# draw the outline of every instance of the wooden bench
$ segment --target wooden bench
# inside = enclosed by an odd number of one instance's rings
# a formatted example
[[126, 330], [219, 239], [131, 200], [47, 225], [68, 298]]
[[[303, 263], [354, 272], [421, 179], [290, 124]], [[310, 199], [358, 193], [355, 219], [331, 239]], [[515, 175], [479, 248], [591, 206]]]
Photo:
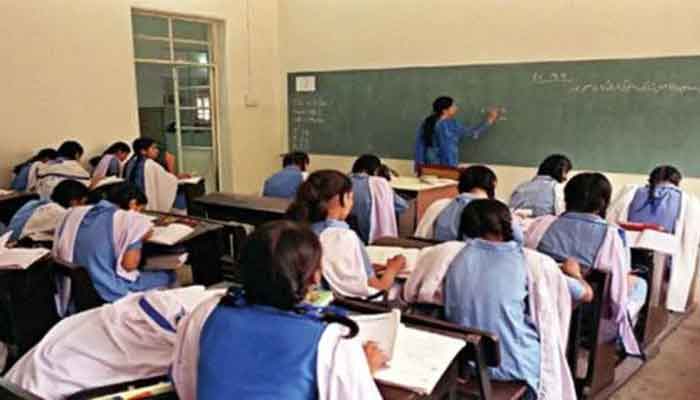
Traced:
[[71, 298], [75, 307], [76, 312], [80, 312], [92, 309], [100, 306], [106, 303], [97, 292], [87, 269], [82, 266], [58, 259], [54, 259], [54, 265], [58, 275], [67, 277], [71, 283]]

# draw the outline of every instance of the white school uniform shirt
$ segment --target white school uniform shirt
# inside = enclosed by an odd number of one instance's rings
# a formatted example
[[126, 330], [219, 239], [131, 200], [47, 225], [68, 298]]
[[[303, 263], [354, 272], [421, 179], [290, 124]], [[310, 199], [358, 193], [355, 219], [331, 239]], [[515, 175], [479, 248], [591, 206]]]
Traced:
[[56, 203], [51, 202], [37, 208], [27, 221], [21, 233], [20, 238], [28, 237], [36, 241], [52, 241], [53, 239], [54, 231], [58, 224], [64, 217], [68, 210]]
[[174, 175], [170, 173], [158, 163], [150, 159], [146, 159], [144, 165], [144, 189], [148, 202], [146, 209], [149, 210], [163, 212], [171, 212], [175, 199], [177, 195], [178, 183], [178, 178]]
[[[677, 312], [685, 312], [693, 280], [696, 273], [698, 257], [698, 247], [700, 243], [700, 227], [698, 223], [700, 219], [700, 201], [694, 196], [682, 191], [681, 209], [677, 221], [674, 235], [680, 240], [681, 246], [679, 254], [671, 258], [671, 277], [666, 302], [666, 309]], [[630, 206], [637, 190], [642, 187], [638, 185], [626, 185], [611, 204], [607, 213], [607, 218], [610, 223], [616, 224], [620, 222], [626, 222]]]
[[75, 180], [89, 187], [91, 183], [91, 176], [79, 162], [75, 160], [60, 160], [53, 162], [43, 163], [37, 164], [36, 173], [37, 180], [36, 185], [36, 191], [42, 199], [49, 199], [55, 187], [64, 180], [69, 179]]
[[[166, 374], [172, 361], [176, 335], [174, 328], [186, 312], [185, 304], [178, 299], [178, 295], [167, 291], [152, 291], [145, 293], [132, 294], [114, 303], [80, 313], [63, 320], [53, 327], [43, 339], [17, 362], [4, 378], [45, 399], [60, 399], [82, 390]], [[151, 308], [166, 321], [169, 326], [164, 326], [153, 319], [139, 302], [146, 299]]]
[[[347, 333], [346, 327], [336, 324], [329, 324], [319, 340], [316, 366], [319, 400], [381, 400], [381, 396], [372, 376], [359, 338], [345, 339], [341, 337]], [[171, 371], [174, 384], [180, 400], [196, 400], [200, 334], [210, 314], [220, 302], [220, 296], [215, 296], [204, 302], [182, 321], [179, 327], [175, 347], [174, 363]]]

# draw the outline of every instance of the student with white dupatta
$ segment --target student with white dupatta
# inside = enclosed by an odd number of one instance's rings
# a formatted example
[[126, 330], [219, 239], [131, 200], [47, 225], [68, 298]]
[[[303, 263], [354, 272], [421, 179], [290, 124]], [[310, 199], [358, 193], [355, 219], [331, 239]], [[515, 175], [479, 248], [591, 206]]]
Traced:
[[372, 376], [386, 361], [386, 356], [372, 343], [363, 344], [356, 336], [358, 327], [354, 322], [327, 309], [315, 307], [302, 303], [310, 289], [319, 283], [322, 251], [318, 238], [307, 227], [288, 221], [276, 221], [261, 226], [252, 234], [242, 252], [240, 262], [243, 279], [243, 289], [232, 288], [226, 295], [206, 301], [182, 322], [178, 331], [172, 377], [180, 400], [206, 400], [228, 398], [252, 399], [259, 398], [301, 400], [309, 399], [332, 400], [379, 400], [381, 396]]
[[[117, 302], [86, 311], [64, 319], [51, 329], [43, 339], [14, 365], [4, 378], [47, 400], [61, 399], [83, 390], [167, 374], [173, 361], [175, 341], [180, 320], [196, 306], [188, 299], [180, 299], [180, 290], [129, 294]], [[201, 300], [214, 295], [201, 290]]]
[[[323, 265], [322, 271], [325, 285], [330, 289], [344, 296], [365, 298], [373, 296], [381, 291], [388, 291], [394, 284], [396, 275], [405, 267], [405, 258], [401, 256], [394, 257], [385, 265], [372, 265], [363, 243], [358, 236], [345, 221], [353, 208], [354, 200], [352, 181], [349, 177], [339, 171], [329, 170], [322, 170], [313, 173], [299, 188], [295, 199], [288, 211], [288, 218], [309, 224], [312, 230], [318, 235], [324, 250]], [[378, 277], [375, 270], [382, 270], [382, 277]]]
[[561, 271], [551, 258], [531, 250], [524, 249], [513, 237], [511, 215], [508, 207], [496, 200], [473, 200], [464, 210], [460, 220], [460, 232], [467, 242], [447, 242], [428, 249], [420, 258], [415, 273], [411, 275], [404, 288], [404, 300], [410, 303], [424, 303], [444, 305], [446, 318], [453, 323], [493, 332], [500, 337], [502, 360], [500, 366], [489, 371], [493, 378], [499, 380], [523, 380], [530, 388], [526, 398], [549, 399], [577, 399], [565, 353], [573, 301], [592, 301], [593, 291], [581, 276], [579, 264], [568, 259]]
[[75, 180], [83, 184], [87, 187], [90, 187], [92, 183], [90, 175], [80, 162], [81, 157], [84, 153], [83, 147], [78, 142], [72, 141], [66, 141], [58, 148], [58, 156], [55, 160], [45, 163], [37, 164], [36, 171], [36, 191], [42, 199], [49, 199], [54, 188], [62, 181], [68, 179]]
[[628, 222], [643, 223], [650, 223], [662, 226], [665, 231], [677, 237], [680, 243], [680, 254], [671, 257], [670, 269], [671, 273], [666, 305], [669, 310], [677, 312], [685, 312], [693, 280], [696, 275], [698, 248], [700, 241], [700, 229], [697, 224], [700, 219], [700, 203], [696, 197], [682, 190], [678, 186], [682, 178], [680, 171], [671, 166], [659, 166], [650, 173], [648, 186], [627, 185], [620, 192], [609, 208], [607, 219], [612, 223]]

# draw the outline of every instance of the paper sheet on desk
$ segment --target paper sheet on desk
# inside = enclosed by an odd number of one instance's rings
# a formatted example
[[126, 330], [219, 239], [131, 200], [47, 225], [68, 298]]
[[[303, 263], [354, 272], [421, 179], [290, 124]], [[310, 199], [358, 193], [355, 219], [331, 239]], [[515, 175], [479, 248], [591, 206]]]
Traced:
[[398, 255], [403, 255], [406, 259], [406, 267], [397, 275], [401, 277], [407, 277], [415, 270], [420, 253], [419, 249], [397, 247], [373, 246], [366, 246], [367, 253], [371, 262], [374, 264], [386, 264], [388, 260]]
[[157, 226], [153, 228], [153, 235], [148, 240], [149, 242], [167, 245], [174, 245], [189, 235], [194, 232], [194, 228], [190, 227], [190, 226], [178, 223], [172, 223], [166, 226]]
[[677, 237], [671, 234], [653, 230], [644, 230], [642, 231], [625, 231], [625, 237], [630, 248], [640, 248], [655, 251], [669, 255], [677, 254], [680, 250], [680, 243]]
[[7, 243], [9, 240], [11, 232], [6, 232], [0, 239], [0, 270], [19, 270], [27, 268], [43, 257], [50, 253], [49, 249], [39, 248], [7, 248]]
[[114, 176], [110, 176], [102, 179], [95, 185], [93, 189], [96, 189], [105, 186], [118, 183], [124, 182], [124, 179]]
[[14, 190], [0, 189], [0, 196], [6, 196], [15, 193], [15, 191]]
[[196, 184], [200, 183], [203, 179], [203, 177], [195, 176], [197, 177], [184, 178], [178, 179], [178, 185], [187, 184]]
[[438, 178], [432, 179], [428, 182], [416, 177], [400, 177], [393, 179], [390, 183], [392, 188], [396, 190], [401, 190], [418, 191], [448, 186], [457, 184], [457, 182], [450, 179]]
[[444, 373], [461, 350], [465, 345], [464, 340], [437, 334], [422, 330], [411, 328], [401, 325], [398, 330], [397, 341], [393, 358], [389, 367], [378, 371], [375, 375], [375, 379], [384, 383], [409, 389], [420, 394], [431, 394]]
[[388, 313], [374, 314], [356, 315], [350, 316], [358, 325], [360, 329], [358, 335], [360, 341], [364, 343], [370, 341], [377, 343], [377, 345], [388, 357], [390, 361], [395, 353], [395, 347], [399, 325], [400, 325], [401, 313], [397, 308]]

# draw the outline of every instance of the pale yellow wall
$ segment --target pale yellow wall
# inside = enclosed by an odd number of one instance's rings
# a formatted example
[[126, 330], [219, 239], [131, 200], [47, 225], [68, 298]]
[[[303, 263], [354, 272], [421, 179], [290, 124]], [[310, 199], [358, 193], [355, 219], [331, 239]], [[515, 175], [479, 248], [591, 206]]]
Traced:
[[[58, 144], [65, 138], [75, 138], [85, 145], [88, 155], [102, 151], [107, 144], [119, 139], [132, 139], [138, 135], [138, 122], [131, 25], [131, 7], [136, 7], [215, 19], [222, 22], [225, 35], [220, 72], [226, 89], [220, 92], [223, 102], [222, 144], [224, 187], [244, 191], [256, 191], [265, 175], [278, 166], [278, 155], [284, 146], [280, 129], [280, 66], [278, 52], [278, 2], [274, 0], [249, 0], [250, 11], [246, 13], [246, 0], [27, 0], [23, 1], [3, 1], [0, 20], [4, 35], [0, 35], [0, 50], [5, 56], [0, 66], [2, 93], [0, 97], [0, 141], [0, 187], [8, 183], [10, 165], [26, 158], [39, 147]], [[248, 51], [246, 14], [250, 14], [252, 79], [248, 79]], [[250, 92], [259, 105], [253, 108], [245, 107], [243, 96]]]
[[[544, 0], [528, 1], [506, 0], [284, 0], [280, 2], [280, 27], [282, 64], [286, 72], [300, 71], [411, 66], [608, 58], [626, 58], [700, 54], [700, 2], [683, 0], [612, 0], [598, 1], [576, 0]], [[499, 196], [506, 199], [516, 184], [532, 176], [534, 168], [494, 166], [499, 178]], [[313, 155], [312, 166], [348, 169], [349, 159], [341, 157], [326, 157]], [[629, 183], [643, 183], [645, 176], [626, 174], [608, 174], [616, 187]], [[700, 179], [689, 179], [684, 182], [685, 188], [700, 195]], [[393, 165], [405, 173], [411, 173], [410, 162], [398, 161]]]

